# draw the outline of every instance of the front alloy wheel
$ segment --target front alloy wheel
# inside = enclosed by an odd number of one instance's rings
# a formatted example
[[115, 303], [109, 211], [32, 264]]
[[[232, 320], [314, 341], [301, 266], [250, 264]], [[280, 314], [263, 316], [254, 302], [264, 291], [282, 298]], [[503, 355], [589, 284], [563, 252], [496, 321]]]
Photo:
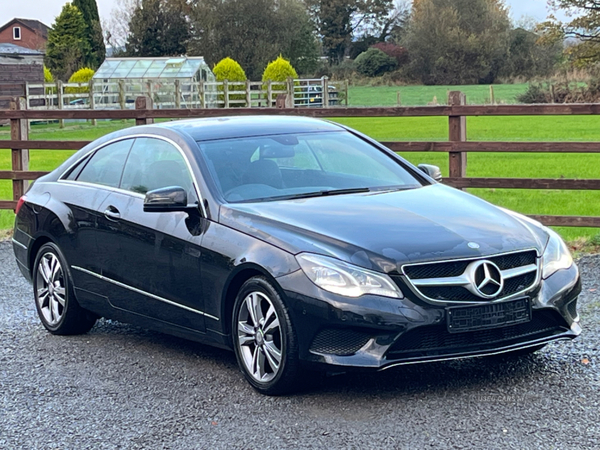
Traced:
[[234, 347], [239, 366], [249, 383], [260, 392], [269, 395], [278, 395], [290, 392], [298, 388], [299, 361], [296, 337], [287, 308], [273, 285], [263, 277], [253, 277], [243, 284], [236, 298], [232, 320]]
[[246, 370], [259, 382], [267, 382], [273, 380], [280, 369], [282, 353], [282, 344], [281, 329], [278, 316], [274, 306], [270, 299], [263, 292], [253, 291], [245, 297], [238, 314], [238, 343]]

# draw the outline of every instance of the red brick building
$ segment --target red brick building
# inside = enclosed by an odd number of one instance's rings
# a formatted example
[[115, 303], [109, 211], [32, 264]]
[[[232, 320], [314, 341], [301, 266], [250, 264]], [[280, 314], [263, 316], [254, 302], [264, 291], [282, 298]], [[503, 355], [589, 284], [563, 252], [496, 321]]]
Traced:
[[0, 43], [7, 43], [16, 45], [34, 50], [44, 51], [47, 43], [49, 27], [37, 20], [27, 19], [15, 18], [0, 27]]

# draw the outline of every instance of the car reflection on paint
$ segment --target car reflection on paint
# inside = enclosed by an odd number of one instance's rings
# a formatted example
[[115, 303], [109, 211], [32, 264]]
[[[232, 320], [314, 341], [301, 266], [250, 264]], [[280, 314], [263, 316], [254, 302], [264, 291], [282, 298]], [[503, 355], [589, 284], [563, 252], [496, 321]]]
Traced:
[[530, 353], [555, 340], [575, 338], [580, 332], [576, 303], [580, 288], [579, 273], [563, 241], [555, 232], [530, 219], [439, 183], [440, 169], [427, 165], [416, 167], [364, 135], [334, 123], [304, 118], [280, 117], [241, 117], [183, 121], [137, 127], [109, 134], [80, 150], [52, 173], [37, 180], [18, 202], [13, 241], [16, 258], [23, 275], [32, 281], [36, 306], [43, 325], [53, 334], [75, 334], [90, 331], [98, 317], [108, 317], [233, 350], [246, 380], [262, 394], [280, 394], [297, 388], [310, 370], [343, 371], [355, 368], [379, 370], [405, 364], [508, 353]]

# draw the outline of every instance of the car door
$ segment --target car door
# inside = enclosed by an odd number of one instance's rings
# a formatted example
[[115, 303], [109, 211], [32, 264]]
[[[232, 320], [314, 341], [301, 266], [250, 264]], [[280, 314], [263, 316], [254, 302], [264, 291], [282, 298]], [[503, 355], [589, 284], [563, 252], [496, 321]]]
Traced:
[[[70, 228], [72, 232], [67, 234], [69, 245], [60, 243], [69, 262], [78, 299], [82, 305], [88, 306], [92, 303], [99, 301], [97, 295], [104, 290], [101, 273], [97, 242], [99, 238], [98, 220], [104, 200], [109, 196], [113, 189], [118, 187], [127, 157], [133, 143], [133, 139], [125, 139], [103, 146], [75, 164], [59, 181], [53, 192], [54, 197], [62, 202], [69, 208]], [[71, 246], [73, 251], [67, 251]]]
[[188, 193], [188, 204], [197, 203], [197, 193], [183, 153], [173, 143], [157, 138], [138, 138], [133, 145], [124, 169], [120, 189], [110, 194], [102, 204], [103, 215], [99, 220], [99, 229], [105, 230], [106, 240], [99, 241], [98, 246], [102, 262], [102, 274], [113, 285], [108, 296], [113, 307], [197, 331], [204, 331], [203, 303], [200, 271], [201, 237], [198, 225], [200, 213], [174, 212], [143, 212], [144, 195], [148, 191], [170, 186], [182, 186]]

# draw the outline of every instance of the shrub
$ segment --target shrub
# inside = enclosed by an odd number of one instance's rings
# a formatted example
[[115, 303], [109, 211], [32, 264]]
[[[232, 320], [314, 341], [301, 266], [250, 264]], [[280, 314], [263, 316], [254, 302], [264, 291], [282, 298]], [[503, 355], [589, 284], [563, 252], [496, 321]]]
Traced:
[[[263, 73], [262, 79], [263, 83], [269, 80], [273, 82], [285, 82], [290, 77], [294, 79], [298, 77], [297, 73], [289, 61], [285, 59], [281, 55], [276, 59], [268, 64]], [[282, 83], [272, 83], [272, 90], [286, 90], [286, 84]], [[272, 100], [276, 99], [277, 94], [273, 94]], [[267, 89], [267, 84], [263, 84], [263, 89]]]
[[51, 71], [44, 65], [43, 67], [44, 75], [44, 82], [47, 83], [53, 83], [54, 81]]
[[517, 96], [516, 100], [521, 103], [595, 103], [600, 102], [600, 79], [594, 78], [583, 84], [566, 82], [549, 84], [545, 83], [531, 83], [527, 91], [522, 94]]
[[[238, 62], [229, 57], [226, 57], [220, 61], [214, 66], [213, 71], [217, 81], [221, 82], [226, 80], [229, 82], [245, 82], [247, 79], [245, 72]], [[229, 100], [245, 100], [245, 94], [229, 94]], [[237, 91], [246, 89], [240, 84], [235, 84], [228, 89]], [[246, 105], [244, 103], [233, 103], [231, 106], [241, 107]], [[218, 98], [219, 101], [224, 101], [224, 95], [219, 93]], [[224, 90], [223, 86], [218, 86], [218, 91], [222, 92]]]
[[[44, 83], [54, 83], [54, 79], [52, 74], [50, 70], [44, 65], [43, 67], [44, 77]], [[53, 87], [46, 87], [45, 90], [46, 95], [51, 95], [55, 93], [57, 88]]]
[[516, 96], [517, 102], [521, 103], [530, 104], [547, 103], [551, 102], [549, 90], [546, 90], [542, 85], [535, 83], [529, 85], [527, 90], [523, 93]]
[[374, 77], [392, 71], [397, 67], [397, 63], [395, 59], [389, 56], [382, 51], [376, 48], [370, 48], [365, 52], [361, 53], [355, 60], [357, 71], [365, 76]]
[[379, 43], [372, 45], [371, 48], [376, 48], [382, 51], [387, 55], [395, 59], [399, 67], [408, 62], [408, 51], [403, 47], [391, 43], [385, 42], [379, 42]]
[[89, 68], [82, 68], [71, 75], [68, 81], [70, 83], [81, 83], [86, 85], [79, 87], [67, 87], [65, 90], [66, 93], [89, 93], [89, 86], [87, 85], [92, 78], [95, 73], [93, 69]]

